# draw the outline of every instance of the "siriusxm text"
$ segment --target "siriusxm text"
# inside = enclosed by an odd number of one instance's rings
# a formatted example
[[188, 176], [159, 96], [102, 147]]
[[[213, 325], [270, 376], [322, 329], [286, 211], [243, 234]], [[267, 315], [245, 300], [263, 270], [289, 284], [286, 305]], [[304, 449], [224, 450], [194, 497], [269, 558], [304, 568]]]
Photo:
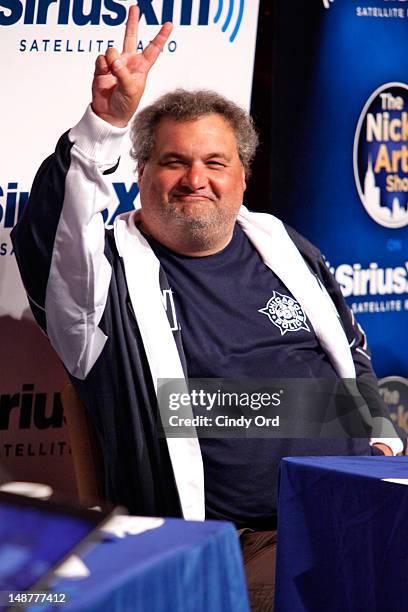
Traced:
[[382, 268], [377, 262], [371, 262], [367, 268], [363, 268], [360, 263], [348, 264], [342, 264], [337, 267], [335, 271], [335, 278], [340, 285], [344, 296], [387, 295], [408, 293], [408, 262], [404, 262], [401, 266]]
[[39, 392], [35, 392], [35, 385], [31, 384], [23, 384], [20, 392], [12, 393], [4, 393], [0, 395], [0, 431], [7, 431], [13, 423], [14, 427], [22, 430], [34, 427], [41, 430], [52, 428], [61, 428], [63, 425], [63, 408], [60, 393], [54, 393], [52, 398], [50, 394]]
[[[0, 227], [12, 229], [21, 216], [25, 206], [29, 197], [29, 191], [19, 191], [17, 182], [9, 182], [5, 188], [0, 185]], [[132, 182], [128, 188], [124, 182], [116, 182], [111, 185], [118, 200], [111, 213], [104, 211], [103, 216], [107, 225], [112, 225], [117, 215], [134, 209], [135, 200], [139, 192], [138, 185]]]
[[[43, 25], [51, 23], [62, 25], [73, 23], [78, 26], [106, 24], [108, 26], [117, 26], [125, 22], [129, 5], [129, 0], [0, 0], [0, 26], [11, 26], [21, 21], [26, 25]], [[158, 25], [167, 21], [172, 21], [184, 26], [193, 25], [193, 0], [182, 0], [180, 10], [174, 11], [174, 0], [139, 0], [140, 18], [150, 25]], [[199, 0], [198, 13], [194, 11], [196, 25], [209, 25], [209, 16], [210, 0]]]

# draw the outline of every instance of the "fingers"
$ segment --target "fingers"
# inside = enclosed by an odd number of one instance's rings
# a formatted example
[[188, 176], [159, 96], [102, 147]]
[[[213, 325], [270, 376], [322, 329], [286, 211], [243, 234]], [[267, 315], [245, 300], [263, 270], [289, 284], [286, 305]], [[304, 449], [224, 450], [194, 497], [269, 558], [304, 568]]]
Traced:
[[126, 65], [126, 59], [122, 56], [119, 53], [115, 48], [108, 48], [105, 56], [108, 69], [118, 80], [119, 85], [121, 86], [122, 90], [126, 91], [132, 85], [133, 81], [132, 77]]
[[136, 51], [139, 14], [140, 13], [139, 8], [136, 4], [130, 7], [127, 21], [126, 26], [124, 39], [123, 46], [123, 53], [131, 53]]
[[95, 68], [94, 75], [95, 76], [105, 75], [109, 73], [109, 68], [108, 64], [104, 55], [99, 55], [96, 60], [95, 64]]
[[163, 49], [165, 44], [166, 43], [173, 28], [172, 22], [166, 22], [162, 27], [159, 32], [146, 48], [143, 53], [144, 58], [148, 61], [151, 67], [157, 59], [159, 55]]

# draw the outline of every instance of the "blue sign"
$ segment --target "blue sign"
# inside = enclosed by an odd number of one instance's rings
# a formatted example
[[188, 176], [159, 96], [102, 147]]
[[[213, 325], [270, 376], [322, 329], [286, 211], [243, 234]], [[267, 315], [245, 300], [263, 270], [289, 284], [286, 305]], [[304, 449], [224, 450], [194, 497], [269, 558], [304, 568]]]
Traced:
[[324, 253], [350, 307], [367, 334], [375, 369], [380, 376], [395, 375], [408, 376], [408, 211], [408, 2], [389, 0], [324, 0], [319, 4], [305, 0], [294, 5], [281, 0], [277, 5], [274, 21], [276, 41], [274, 49], [272, 114], [273, 118], [271, 171], [272, 175], [272, 211], [307, 237]]

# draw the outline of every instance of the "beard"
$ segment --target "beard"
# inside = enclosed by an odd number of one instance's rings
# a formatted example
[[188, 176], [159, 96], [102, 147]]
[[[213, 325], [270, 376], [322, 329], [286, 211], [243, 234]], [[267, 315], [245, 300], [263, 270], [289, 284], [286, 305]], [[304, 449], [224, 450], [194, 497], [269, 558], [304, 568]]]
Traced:
[[222, 241], [223, 237], [228, 237], [232, 234], [232, 230], [235, 223], [237, 214], [218, 206], [212, 201], [203, 200], [198, 203], [188, 204], [177, 206], [178, 200], [172, 202], [162, 209], [163, 213], [162, 217], [165, 222], [168, 231], [191, 248], [198, 248], [201, 250], [207, 250]]

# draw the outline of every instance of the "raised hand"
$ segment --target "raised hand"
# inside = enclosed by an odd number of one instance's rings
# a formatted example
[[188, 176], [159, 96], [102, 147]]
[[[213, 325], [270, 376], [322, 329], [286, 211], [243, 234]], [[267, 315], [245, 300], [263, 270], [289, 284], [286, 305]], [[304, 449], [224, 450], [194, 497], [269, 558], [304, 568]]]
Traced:
[[130, 6], [121, 55], [115, 48], [108, 48], [105, 55], [99, 55], [95, 64], [95, 71], [92, 86], [92, 109], [100, 117], [113, 125], [120, 127], [125, 127], [131, 119], [137, 108], [145, 88], [148, 73], [160, 54], [172, 30], [172, 25], [169, 21], [163, 25], [159, 32], [142, 53], [136, 53], [139, 12], [138, 5]]

